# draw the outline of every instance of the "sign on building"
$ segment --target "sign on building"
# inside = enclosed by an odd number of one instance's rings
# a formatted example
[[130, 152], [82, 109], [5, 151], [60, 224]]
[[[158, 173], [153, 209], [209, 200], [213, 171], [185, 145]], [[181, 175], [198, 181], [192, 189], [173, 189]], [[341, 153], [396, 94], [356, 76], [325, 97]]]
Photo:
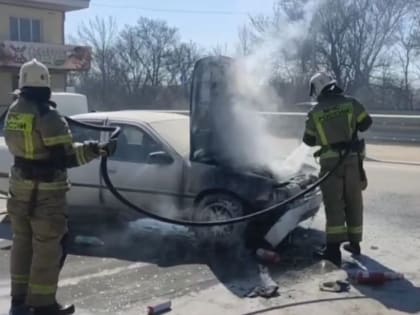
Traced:
[[91, 65], [91, 48], [83, 46], [59, 45], [8, 41], [0, 41], [0, 66], [16, 67], [20, 67], [22, 64], [35, 58], [51, 69], [73, 71], [82, 71], [89, 70]]

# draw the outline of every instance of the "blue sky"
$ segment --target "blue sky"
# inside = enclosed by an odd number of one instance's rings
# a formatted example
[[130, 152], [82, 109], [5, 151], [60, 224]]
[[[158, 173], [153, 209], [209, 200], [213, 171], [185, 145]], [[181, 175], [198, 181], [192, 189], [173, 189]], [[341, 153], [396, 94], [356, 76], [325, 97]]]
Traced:
[[[112, 16], [116, 18], [119, 27], [121, 28], [126, 24], [134, 24], [139, 16], [146, 16], [152, 18], [158, 18], [166, 20], [170, 25], [178, 28], [184, 41], [192, 40], [207, 48], [226, 44], [233, 46], [237, 38], [237, 32], [239, 27], [247, 22], [249, 18], [247, 14], [270, 13], [276, 0], [156, 0], [91, 0], [91, 5], [89, 9], [68, 13], [66, 20], [66, 31], [67, 35], [76, 33], [78, 26], [82, 21], [99, 16], [105, 17]], [[221, 12], [224, 14], [216, 14], [215, 11]], [[167, 12], [166, 10], [175, 10], [172, 12]], [[184, 12], [187, 10], [196, 12]]]

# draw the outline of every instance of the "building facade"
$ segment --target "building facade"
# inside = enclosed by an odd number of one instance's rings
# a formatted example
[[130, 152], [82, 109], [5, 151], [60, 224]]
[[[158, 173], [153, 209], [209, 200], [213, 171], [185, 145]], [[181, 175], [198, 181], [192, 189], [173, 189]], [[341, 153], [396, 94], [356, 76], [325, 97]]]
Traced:
[[65, 45], [65, 12], [89, 8], [89, 0], [0, 0], [0, 106], [10, 105], [11, 97], [10, 93], [18, 87], [18, 74], [20, 66], [25, 62], [34, 58], [44, 63], [50, 69], [53, 91], [66, 91], [66, 79], [68, 71], [89, 71], [91, 59], [91, 52], [90, 47], [69, 45]]

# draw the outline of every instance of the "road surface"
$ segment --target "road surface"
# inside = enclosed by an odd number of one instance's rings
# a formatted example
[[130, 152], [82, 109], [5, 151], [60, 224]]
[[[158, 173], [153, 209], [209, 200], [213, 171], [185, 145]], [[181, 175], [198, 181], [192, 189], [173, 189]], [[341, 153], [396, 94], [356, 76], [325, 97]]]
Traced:
[[[151, 304], [172, 300], [172, 315], [208, 315], [221, 314], [232, 315], [259, 314], [383, 314], [420, 314], [420, 166], [367, 162], [366, 167], [369, 178], [369, 187], [365, 194], [365, 239], [363, 245], [364, 256], [360, 259], [360, 263], [372, 270], [392, 270], [404, 273], [407, 279], [376, 288], [352, 286], [350, 292], [338, 294], [322, 292], [318, 288], [321, 281], [346, 279], [345, 270], [337, 270], [312, 259], [310, 253], [314, 246], [322, 241], [324, 220], [322, 212], [312, 221], [306, 222], [296, 235], [294, 246], [284, 250], [282, 263], [270, 269], [271, 275], [280, 285], [279, 296], [268, 300], [259, 298], [251, 299], [243, 296], [259, 283], [257, 265], [244, 253], [216, 254], [197, 247], [192, 236], [186, 229], [156, 224], [149, 220], [138, 221], [128, 228], [109, 226], [99, 221], [93, 223], [73, 222], [73, 235], [97, 235], [105, 242], [105, 246], [89, 247], [73, 244], [60, 280], [59, 299], [65, 302], [75, 302], [78, 315], [147, 314], [146, 307]], [[0, 314], [7, 314], [9, 283], [8, 277], [10, 233], [7, 224], [1, 224], [0, 229], [0, 296]]]

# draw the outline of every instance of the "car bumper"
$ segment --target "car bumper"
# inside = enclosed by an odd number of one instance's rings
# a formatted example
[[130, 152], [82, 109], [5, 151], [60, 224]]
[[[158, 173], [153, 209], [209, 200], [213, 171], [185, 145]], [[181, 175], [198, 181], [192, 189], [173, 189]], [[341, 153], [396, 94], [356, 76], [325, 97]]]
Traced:
[[264, 239], [274, 247], [278, 246], [286, 237], [289, 233], [293, 231], [300, 223], [316, 215], [320, 208], [322, 201], [322, 195], [319, 189], [314, 190], [316, 191], [310, 193], [306, 195], [302, 198], [297, 200], [293, 203], [288, 206], [287, 211], [284, 212], [269, 229], [267, 233], [265, 234]]

